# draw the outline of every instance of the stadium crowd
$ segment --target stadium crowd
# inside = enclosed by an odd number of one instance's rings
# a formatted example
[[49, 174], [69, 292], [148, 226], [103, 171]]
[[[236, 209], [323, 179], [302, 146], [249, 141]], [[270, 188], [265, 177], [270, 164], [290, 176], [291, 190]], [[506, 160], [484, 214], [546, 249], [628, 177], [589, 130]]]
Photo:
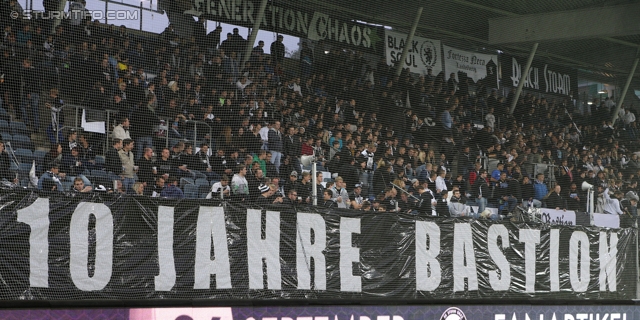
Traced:
[[[624, 106], [616, 123], [608, 122], [615, 107], [613, 100], [594, 101], [592, 113], [582, 112], [571, 99], [548, 99], [530, 93], [521, 95], [513, 115], [508, 114], [513, 92], [504, 97], [481, 81], [473, 91], [465, 74], [412, 75], [405, 69], [398, 77], [384, 59], [370, 64], [360, 52], [332, 49], [322, 60], [305, 41], [300, 51], [299, 64], [287, 63], [281, 35], [270, 46], [270, 55], [265, 54], [262, 40], [244, 60], [245, 39], [235, 29], [224, 37], [220, 27], [207, 35], [202, 24], [194, 24], [194, 37], [181, 39], [169, 25], [158, 37], [148, 39], [131, 35], [125, 28], [84, 20], [60, 24], [51, 35], [40, 21], [1, 18], [2, 33], [0, 68], [0, 117], [8, 123], [22, 122], [30, 134], [45, 134], [54, 147], [38, 161], [38, 189], [77, 192], [113, 192], [174, 198], [223, 198], [232, 201], [249, 201], [258, 205], [283, 204], [311, 205], [315, 196], [319, 206], [376, 211], [390, 211], [429, 215], [486, 217], [487, 206], [499, 209], [488, 218], [499, 219], [520, 205], [586, 211], [586, 193], [581, 187], [584, 181], [597, 187], [598, 212], [637, 215], [637, 190], [640, 166], [636, 109]], [[103, 136], [68, 129], [67, 103], [81, 104], [104, 121], [104, 109], [116, 111], [115, 123], [106, 123], [110, 144], [101, 156]], [[6, 182], [24, 185], [18, 166], [12, 166], [13, 154], [0, 142], [0, 175]], [[317, 193], [313, 195], [310, 168], [301, 157], [314, 155], [318, 165]], [[15, 10], [16, 0], [2, 1], [1, 14]], [[537, 164], [556, 165], [543, 173], [536, 170]], [[3, 141], [16, 133], [8, 128], [2, 133]]]

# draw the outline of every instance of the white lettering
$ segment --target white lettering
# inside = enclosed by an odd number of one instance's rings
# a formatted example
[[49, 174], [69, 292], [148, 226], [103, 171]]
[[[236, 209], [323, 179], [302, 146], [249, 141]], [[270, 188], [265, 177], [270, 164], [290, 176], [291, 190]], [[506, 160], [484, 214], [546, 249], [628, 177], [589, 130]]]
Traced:
[[550, 291], [555, 292], [559, 291], [559, 245], [560, 247], [559, 238], [559, 229], [550, 229], [550, 245], [549, 249], [550, 251], [549, 256], [550, 268], [549, 272], [550, 280]]
[[17, 211], [17, 221], [26, 224], [30, 226], [29, 244], [30, 248], [29, 255], [29, 261], [30, 273], [29, 275], [30, 287], [49, 288], [48, 280], [49, 270], [48, 266], [49, 246], [48, 238], [49, 224], [49, 198], [37, 198], [31, 205]]
[[158, 233], [157, 237], [158, 245], [158, 253], [159, 275], [154, 277], [155, 286], [155, 290], [160, 291], [170, 291], [175, 284], [176, 276], [173, 247], [174, 241], [173, 237], [174, 223], [174, 207], [160, 206], [158, 208]]
[[[196, 233], [196, 253], [194, 271], [194, 289], [210, 289], [211, 275], [215, 275], [216, 283], [216, 289], [231, 289], [232, 287], [230, 272], [230, 267], [224, 210], [220, 207], [200, 207], [199, 209]], [[212, 241], [213, 245], [214, 259], [211, 258], [211, 253]], [[268, 278], [271, 279], [271, 274]]]
[[616, 231], [611, 231], [610, 241], [607, 240], [607, 232], [601, 230], [600, 235], [599, 253], [600, 267], [599, 281], [600, 287], [600, 291], [607, 291], [607, 284], [611, 292], [616, 292], [616, 280], [617, 276], [616, 272], [617, 266], [617, 247], [618, 239]]
[[325, 222], [322, 216], [318, 214], [304, 213], [299, 212], [297, 215], [297, 226], [298, 230], [297, 234], [296, 251], [296, 265], [298, 281], [298, 289], [302, 289], [307, 290], [311, 289], [311, 258], [313, 258], [314, 266], [314, 281], [316, 290], [326, 290], [326, 264], [325, 257], [323, 252], [326, 248], [326, 227]]
[[[103, 289], [109, 283], [112, 273], [113, 251], [113, 217], [111, 211], [105, 204], [100, 203], [80, 202], [71, 217], [70, 230], [70, 272], [72, 280], [78, 289], [85, 291], [95, 291]], [[94, 273], [91, 278], [88, 273], [89, 243], [88, 232], [90, 215], [95, 215], [96, 252]]]
[[[510, 285], [510, 267], [509, 263], [501, 249], [505, 250], [510, 247], [508, 230], [504, 225], [496, 224], [489, 227], [487, 236], [488, 248], [489, 253], [492, 259], [496, 264], [497, 270], [489, 270], [489, 282], [494, 291], [505, 291], [509, 289]], [[501, 246], [499, 247], [497, 243], [499, 237], [501, 241]]]
[[468, 291], [473, 291], [478, 290], [478, 283], [476, 271], [476, 264], [473, 246], [472, 234], [472, 230], [469, 223], [456, 223], [454, 227], [454, 239], [453, 262], [454, 288], [454, 292], [465, 291], [465, 279], [467, 279], [468, 285]]
[[280, 212], [266, 211], [266, 220], [265, 235], [266, 239], [262, 239], [261, 231], [262, 227], [261, 220], [261, 210], [247, 209], [247, 235], [248, 257], [249, 285], [249, 289], [264, 289], [263, 280], [263, 258], [267, 266], [267, 282], [268, 289], [281, 290], [281, 269], [279, 253], [280, 249]]
[[416, 221], [416, 234], [415, 245], [416, 255], [415, 259], [416, 263], [416, 289], [423, 291], [434, 291], [440, 285], [441, 279], [441, 268], [440, 263], [437, 259], [440, 253], [440, 228], [435, 222], [423, 221]]
[[590, 274], [589, 273], [590, 260], [589, 251], [589, 242], [587, 234], [582, 231], [576, 231], [572, 233], [570, 240], [569, 264], [570, 280], [572, 288], [575, 292], [585, 292], [588, 287]]
[[540, 241], [540, 230], [524, 229], [519, 229], [519, 240], [521, 243], [525, 243], [525, 292], [530, 293], [535, 293], [536, 257], [536, 246]]
[[361, 292], [361, 276], [353, 276], [353, 263], [360, 263], [360, 251], [358, 247], [353, 247], [352, 240], [352, 234], [360, 234], [360, 219], [354, 218], [341, 217], [340, 224], [340, 277], [341, 291]]

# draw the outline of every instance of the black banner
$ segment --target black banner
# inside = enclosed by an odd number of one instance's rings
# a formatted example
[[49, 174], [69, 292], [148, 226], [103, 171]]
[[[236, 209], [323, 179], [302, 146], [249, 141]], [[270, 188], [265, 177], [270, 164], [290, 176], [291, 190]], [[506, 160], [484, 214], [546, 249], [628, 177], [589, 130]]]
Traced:
[[498, 298], [514, 301], [534, 298], [575, 300], [592, 299], [631, 300], [636, 296], [636, 229], [607, 229], [437, 218], [317, 208], [274, 207], [263, 210], [230, 203], [221, 204], [214, 200], [172, 200], [142, 197], [114, 196], [99, 193], [71, 196], [32, 193], [26, 190], [0, 192], [0, 222], [2, 238], [0, 252], [0, 300], [74, 300], [97, 299], [145, 300], [158, 299], [203, 299], [232, 300], [299, 299], [321, 301], [372, 299], [433, 301], [471, 299], [493, 301]]
[[[545, 94], [552, 94], [565, 96], [569, 97], [570, 95], [577, 97], [578, 88], [577, 69], [574, 69], [558, 65], [549, 64], [545, 62], [534, 59], [528, 74], [524, 78], [524, 89]], [[526, 58], [517, 57], [506, 54], [500, 55], [503, 85], [507, 87], [517, 88], [526, 64]]]
[[[274, 1], [270, 1], [265, 10], [265, 15], [261, 23], [260, 29], [287, 34], [298, 37], [319, 41], [327, 41], [332, 42], [342, 47], [349, 47], [360, 51], [374, 53], [382, 53], [384, 41], [383, 28], [355, 22], [348, 19], [339, 19], [323, 12], [309, 11], [307, 7], [287, 5], [279, 5]], [[202, 18], [245, 27], [252, 28], [261, 2], [257, 0], [192, 0], [193, 10], [200, 13]]]

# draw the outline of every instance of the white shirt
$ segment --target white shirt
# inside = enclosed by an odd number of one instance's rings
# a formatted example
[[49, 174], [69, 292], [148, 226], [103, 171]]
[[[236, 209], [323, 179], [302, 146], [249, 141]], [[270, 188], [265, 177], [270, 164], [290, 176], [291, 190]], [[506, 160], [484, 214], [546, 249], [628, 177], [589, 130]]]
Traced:
[[125, 129], [122, 125], [118, 125], [114, 128], [113, 133], [113, 138], [115, 138], [123, 140], [127, 139], [131, 139], [129, 132], [129, 130]]
[[269, 130], [270, 130], [268, 126], [265, 126], [260, 129], [259, 133], [261, 137], [262, 141], [268, 141], [268, 134]]
[[615, 198], [611, 198], [609, 195], [609, 189], [607, 188], [604, 192], [604, 198], [605, 200], [603, 205], [603, 209], [605, 213], [622, 215], [624, 214], [620, 207], [619, 200]]
[[636, 119], [635, 115], [631, 112], [628, 112], [624, 115], [623, 120], [626, 125], [627, 123], [627, 125], [636, 121]]
[[440, 177], [442, 176], [437, 176], [435, 183], [436, 185], [436, 190], [448, 190], [445, 182], [444, 178]]
[[485, 116], [485, 120], [486, 122], [488, 127], [491, 127], [493, 129], [495, 125], [495, 116], [492, 114], [488, 114]]
[[211, 199], [212, 197], [212, 193], [217, 193], [226, 191], [231, 189], [230, 188], [229, 185], [223, 187], [221, 183], [222, 182], [217, 182], [212, 185], [210, 193], [207, 194], [206, 199]]

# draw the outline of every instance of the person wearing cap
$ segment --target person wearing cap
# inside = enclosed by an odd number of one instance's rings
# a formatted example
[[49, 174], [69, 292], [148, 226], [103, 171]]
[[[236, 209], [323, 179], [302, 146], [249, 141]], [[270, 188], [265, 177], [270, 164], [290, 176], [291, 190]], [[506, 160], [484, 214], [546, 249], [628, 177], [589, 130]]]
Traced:
[[285, 182], [284, 183], [284, 190], [287, 195], [289, 191], [293, 189], [296, 189], [298, 185], [298, 172], [296, 171], [292, 171], [289, 175], [289, 179]]
[[258, 206], [267, 206], [267, 205], [283, 203], [282, 197], [275, 197], [274, 195], [276, 191], [276, 187], [273, 185], [268, 185], [264, 184], [259, 186], [260, 195], [256, 198], [255, 203]]
[[360, 183], [356, 183], [353, 190], [349, 193], [349, 197], [351, 208], [358, 210], [360, 210], [365, 199], [361, 194], [362, 190], [362, 184]]
[[59, 165], [56, 160], [49, 165], [48, 170], [42, 174], [38, 182], [38, 190], [52, 190], [49, 188], [44, 189], [43, 183], [46, 181], [52, 181], [58, 191], [65, 191], [60, 181], [59, 170]]

